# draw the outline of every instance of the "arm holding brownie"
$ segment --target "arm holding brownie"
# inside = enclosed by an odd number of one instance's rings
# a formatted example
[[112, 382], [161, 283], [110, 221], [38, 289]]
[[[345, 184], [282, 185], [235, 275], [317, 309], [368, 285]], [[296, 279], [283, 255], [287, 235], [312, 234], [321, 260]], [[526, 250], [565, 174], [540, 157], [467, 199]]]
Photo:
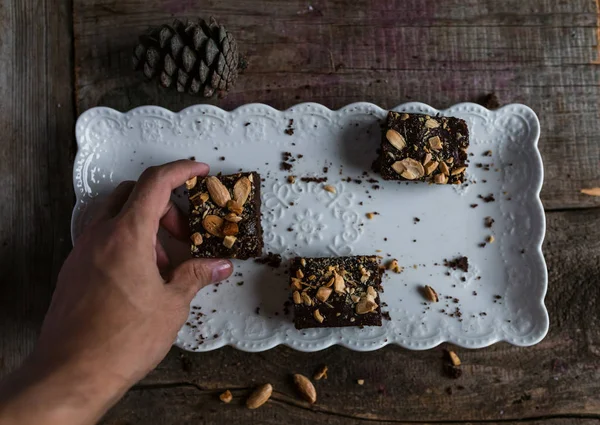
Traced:
[[0, 384], [0, 424], [93, 424], [132, 386], [157, 365], [167, 353], [188, 315], [190, 302], [198, 290], [212, 282], [220, 281], [231, 275], [232, 267], [228, 260], [214, 259], [191, 259], [171, 271], [168, 258], [156, 236], [160, 225], [175, 236], [189, 242], [188, 222], [170, 200], [171, 191], [194, 176], [205, 176], [208, 172], [208, 165], [189, 161], [178, 161], [159, 167], [153, 167], [144, 172], [137, 183], [127, 182], [118, 187], [98, 215], [77, 241], [61, 270], [51, 304], [44, 322], [37, 347], [22, 367]]

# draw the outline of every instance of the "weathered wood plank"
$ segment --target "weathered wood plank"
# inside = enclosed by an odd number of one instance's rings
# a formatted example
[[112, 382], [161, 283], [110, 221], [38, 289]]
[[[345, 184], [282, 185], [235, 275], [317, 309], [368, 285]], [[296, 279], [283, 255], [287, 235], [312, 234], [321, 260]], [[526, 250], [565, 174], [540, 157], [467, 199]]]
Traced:
[[580, 188], [600, 185], [600, 145], [596, 140], [600, 130], [597, 109], [600, 92], [600, 70], [594, 62], [598, 59], [597, 12], [594, 0], [555, 1], [549, 0], [510, 1], [474, 0], [349, 1], [341, 0], [316, 3], [311, 6], [294, 1], [258, 0], [244, 2], [226, 1], [212, 3], [183, 1], [101, 0], [74, 0], [77, 102], [80, 112], [93, 106], [103, 105], [125, 110], [144, 104], [157, 104], [175, 110], [204, 101], [199, 98], [166, 92], [134, 75], [130, 67], [131, 47], [147, 26], [170, 21], [173, 16], [218, 16], [232, 30], [249, 59], [250, 66], [228, 98], [210, 101], [228, 110], [248, 102], [263, 102], [283, 109], [302, 101], [316, 101], [335, 109], [355, 101], [371, 101], [388, 108], [415, 99], [441, 108], [463, 101], [472, 101], [489, 92], [496, 91], [502, 103], [519, 102], [528, 104], [539, 113], [542, 123], [541, 149], [545, 162], [546, 178], [542, 198], [547, 209], [600, 206], [600, 199], [579, 194]]
[[0, 61], [2, 65], [0, 76], [0, 180], [2, 188], [0, 192], [0, 288], [0, 376], [17, 366], [32, 349], [40, 325], [50, 300], [54, 278], [70, 246], [69, 223], [72, 200], [70, 161], [73, 151], [73, 128], [74, 122], [72, 68], [71, 7], [68, 1], [42, 1], [24, 0], [17, 2], [4, 2], [0, 7]]
[[[457, 350], [463, 362], [463, 376], [455, 381], [442, 374], [442, 348], [421, 352], [413, 352], [395, 347], [386, 347], [375, 352], [361, 353], [337, 347], [314, 353], [300, 353], [288, 348], [280, 347], [261, 353], [250, 354], [227, 348], [207, 353], [192, 354], [173, 349], [167, 359], [118, 405], [108, 418], [131, 420], [135, 423], [143, 423], [145, 417], [164, 418], [162, 423], [183, 423], [202, 416], [210, 423], [227, 423], [230, 419], [271, 423], [283, 417], [291, 423], [325, 422], [342, 423], [348, 418], [378, 421], [479, 421], [583, 415], [600, 419], [600, 284], [600, 209], [548, 213], [548, 233], [544, 248], [549, 271], [550, 287], [546, 301], [551, 319], [551, 329], [545, 340], [533, 347], [521, 348], [502, 343], [482, 350]], [[215, 396], [225, 389], [232, 389], [237, 399], [247, 396], [249, 388], [264, 382], [271, 382], [276, 390], [274, 405], [257, 413], [248, 412], [236, 402], [234, 407], [220, 406]], [[320, 399], [313, 409], [298, 399], [290, 379], [290, 373], [302, 373], [310, 377], [321, 364], [328, 364], [329, 379], [315, 383]], [[357, 385], [356, 379], [366, 379], [363, 386]]]

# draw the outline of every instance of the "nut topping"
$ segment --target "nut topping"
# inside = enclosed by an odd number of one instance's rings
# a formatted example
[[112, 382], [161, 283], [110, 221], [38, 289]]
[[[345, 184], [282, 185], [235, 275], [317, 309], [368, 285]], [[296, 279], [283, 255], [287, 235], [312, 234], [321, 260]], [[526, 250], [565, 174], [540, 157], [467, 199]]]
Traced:
[[432, 157], [431, 153], [427, 153], [422, 161], [423, 166], [424, 165], [427, 164], [432, 161]]
[[445, 175], [447, 176], [449, 175], [449, 171], [448, 167], [445, 162], [440, 162], [439, 167], [440, 172]]
[[314, 318], [320, 323], [322, 323], [324, 321], [324, 317], [321, 314], [317, 308], [313, 313]]
[[405, 113], [401, 114], [400, 118], [401, 120], [405, 120], [409, 118], [409, 115]]
[[429, 175], [438, 167], [439, 163], [435, 161], [431, 161], [424, 165], [425, 174], [428, 175]]
[[239, 223], [242, 219], [241, 217], [233, 213], [229, 213], [224, 216], [224, 220], [229, 221], [227, 222]]
[[220, 238], [224, 236], [222, 229], [223, 227], [223, 219], [218, 216], [214, 215], [208, 215], [202, 220], [202, 225], [207, 232], [212, 235]]
[[203, 243], [203, 239], [200, 233], [199, 232], [195, 232], [195, 233], [191, 235], [191, 239], [193, 244], [196, 246], [198, 246], [202, 244]]
[[441, 150], [443, 146], [442, 143], [441, 138], [440, 140], [439, 136], [435, 136], [428, 139], [428, 141], [431, 148], [432, 149], [438, 151], [436, 150]]
[[453, 169], [451, 173], [452, 176], [457, 175], [463, 173], [466, 169], [466, 167], [460, 167]]
[[356, 305], [356, 313], [359, 314], [366, 314], [372, 312], [376, 310], [378, 306], [370, 295], [363, 295], [360, 299], [360, 300]]
[[295, 274], [297, 278], [302, 279], [304, 276], [304, 274], [302, 270], [301, 269], [297, 269]]
[[251, 191], [252, 187], [250, 180], [244, 176], [237, 180], [237, 181], [234, 185], [233, 192], [234, 196], [234, 200], [242, 206], [244, 205]]
[[294, 291], [293, 294], [293, 302], [296, 304], [300, 304], [302, 303], [302, 299], [299, 292], [298, 291]]
[[328, 299], [332, 292], [332, 289], [327, 287], [321, 287], [317, 290], [316, 297], [319, 301], [324, 302]]
[[229, 200], [226, 204], [227, 208], [233, 213], [239, 215], [243, 212], [243, 207], [237, 202], [233, 200]]
[[414, 159], [410, 158], [406, 158], [393, 164], [392, 163], [392, 168], [403, 177], [409, 180], [413, 180], [424, 176], [425, 172], [422, 164]]
[[220, 207], [226, 207], [227, 203], [231, 198], [230, 193], [217, 177], [211, 176], [206, 178], [206, 185], [211, 198], [215, 204], [216, 204]]
[[308, 306], [312, 306], [313, 303], [311, 298], [310, 298], [306, 292], [302, 292], [301, 296], [304, 303], [304, 304]]
[[429, 118], [431, 119], [426, 120], [425, 125], [426, 128], [430, 128], [430, 129], [439, 127], [439, 122], [434, 119], [433, 119]]
[[301, 290], [302, 288], [302, 282], [300, 279], [291, 277], [291, 286], [296, 289]]
[[225, 247], [230, 249], [233, 246], [237, 239], [235, 236], [228, 235], [227, 237], [226, 235], [223, 241], [223, 244]]
[[345, 286], [344, 279], [341, 275], [340, 275], [336, 273], [334, 275], [334, 284], [333, 284], [335, 292], [340, 293], [344, 293]]
[[195, 176], [185, 182], [186, 189], [188, 189], [188, 190], [192, 189], [196, 186], [197, 182], [197, 176]]
[[386, 138], [396, 149], [401, 150], [406, 147], [406, 142], [404, 138], [400, 133], [395, 130], [391, 129], [389, 129], [386, 133]]
[[227, 236], [234, 236], [238, 234], [239, 230], [238, 226], [239, 225], [234, 222], [229, 221], [225, 221], [225, 222], [223, 226], [223, 234]]

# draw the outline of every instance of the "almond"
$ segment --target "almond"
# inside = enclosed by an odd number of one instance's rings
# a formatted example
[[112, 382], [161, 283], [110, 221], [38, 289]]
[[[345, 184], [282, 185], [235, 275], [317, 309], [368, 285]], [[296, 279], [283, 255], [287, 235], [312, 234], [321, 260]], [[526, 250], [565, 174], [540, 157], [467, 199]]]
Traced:
[[252, 187], [250, 180], [244, 176], [239, 179], [235, 184], [233, 190], [234, 200], [242, 206], [245, 204], [251, 191]]
[[272, 394], [273, 388], [271, 384], [265, 384], [260, 386], [254, 390], [247, 400], [246, 405], [248, 409], [255, 409], [263, 405], [270, 398]]
[[331, 288], [325, 287], [321, 287], [317, 290], [316, 297], [319, 301], [323, 302], [327, 301], [333, 290]]
[[196, 246], [198, 246], [202, 244], [203, 243], [203, 239], [200, 233], [199, 232], [195, 232], [195, 233], [191, 235], [191, 239], [193, 244]]
[[461, 365], [461, 361], [457, 354], [453, 351], [449, 350], [448, 353], [448, 355], [452, 364], [455, 366], [459, 366]]
[[227, 208], [233, 213], [238, 215], [242, 214], [243, 210], [243, 209], [242, 205], [238, 203], [239, 202], [233, 200], [229, 200], [226, 204]]
[[310, 404], [314, 404], [317, 400], [317, 394], [315, 388], [311, 382], [308, 378], [300, 374], [294, 374], [293, 376], [294, 382], [299, 392], [305, 400], [309, 402]]
[[205, 192], [203, 192], [202, 194], [201, 192], [200, 199], [202, 204], [206, 203], [209, 199], [209, 194]]
[[434, 302], [438, 302], [439, 298], [437, 293], [431, 286], [427, 285], [424, 288], [424, 292], [425, 296], [429, 301]]
[[226, 235], [223, 241], [223, 244], [225, 247], [230, 249], [233, 246], [237, 239], [235, 236], [228, 235], [227, 237]]
[[447, 176], [449, 175], [449, 171], [448, 167], [445, 162], [440, 162], [439, 167], [440, 172], [445, 175]]
[[192, 189], [196, 186], [197, 182], [197, 176], [195, 176], [185, 182], [186, 189], [188, 189], [188, 190]]
[[234, 236], [238, 234], [239, 230], [238, 226], [239, 225], [234, 222], [229, 221], [225, 221], [223, 227], [222, 231], [225, 236]]
[[359, 301], [356, 305], [356, 313], [359, 314], [366, 314], [372, 312], [376, 310], [378, 306], [372, 298], [371, 296], [367, 295], [361, 297]]
[[403, 113], [400, 118], [402, 119], [400, 120], [405, 120], [409, 118], [409, 115], [405, 113]]
[[300, 279], [304, 278], [304, 274], [302, 270], [301, 269], [297, 269], [295, 275], [296, 273], [296, 277]]
[[298, 291], [294, 291], [293, 294], [293, 302], [296, 304], [300, 304], [302, 303], [302, 299], [299, 292]]
[[224, 220], [229, 221], [227, 222], [239, 223], [242, 219], [241, 217], [233, 213], [229, 213], [224, 216]]
[[320, 323], [322, 323], [324, 321], [324, 317], [323, 317], [318, 309], [316, 309], [313, 313], [314, 318]]
[[208, 215], [203, 219], [202, 224], [203, 226], [209, 234], [219, 237], [223, 237], [224, 235], [222, 231], [223, 225], [223, 219], [218, 216], [214, 215]]
[[426, 163], [424, 166], [425, 174], [428, 175], [429, 175], [438, 167], [439, 163], [435, 161], [433, 161]]
[[367, 289], [367, 295], [373, 298], [374, 300], [377, 296], [377, 293], [373, 287], [372, 286], [368, 286]]
[[446, 184], [448, 180], [448, 178], [446, 175], [442, 174], [436, 174], [434, 177], [434, 182], [437, 184]]
[[590, 196], [600, 196], [600, 187], [595, 187], [597, 188], [588, 188], [582, 189], [579, 191], [583, 194]]
[[441, 150], [443, 146], [442, 143], [442, 142], [439, 136], [435, 136], [428, 139], [429, 144], [431, 148], [432, 149], [438, 151], [436, 150]]
[[463, 173], [466, 169], [466, 167], [462, 166], [464, 167], [458, 167], [452, 170], [451, 174], [452, 176], [457, 175]]
[[432, 159], [432, 157], [431, 153], [427, 153], [423, 160], [422, 159], [422, 164], [424, 165], [430, 163]]
[[[422, 164], [414, 159], [410, 158], [406, 158], [393, 164], [392, 168], [397, 172], [404, 178], [409, 180], [413, 180], [424, 176], [425, 172]], [[399, 163], [398, 169], [397, 170], [394, 166]], [[403, 171], [398, 171], [401, 169]]]
[[312, 300], [309, 295], [305, 292], [302, 292], [301, 296], [304, 303], [304, 304], [308, 306], [312, 306]]
[[324, 185], [324, 187], [323, 187], [325, 191], [335, 194], [336, 192], [336, 188], [334, 186], [330, 185]]
[[226, 391], [219, 395], [220, 400], [225, 403], [229, 403], [231, 402], [233, 397], [231, 392], [228, 390], [226, 390]]
[[426, 119], [425, 126], [426, 128], [430, 128], [430, 129], [439, 127], [440, 123], [436, 120], [431, 118], [427, 120]]
[[211, 176], [206, 178], [206, 185], [211, 198], [215, 204], [221, 207], [226, 207], [227, 203], [231, 198], [230, 193], [217, 177]]
[[334, 283], [333, 285], [335, 292], [340, 293], [344, 293], [345, 286], [344, 279], [341, 275], [340, 275], [336, 273], [334, 275]]
[[400, 133], [395, 130], [391, 129], [389, 129], [386, 133], [386, 138], [396, 149], [401, 150], [405, 148], [406, 146], [406, 142], [404, 138]]
[[291, 277], [291, 287], [296, 289], [301, 290], [302, 288], [302, 282], [300, 279]]

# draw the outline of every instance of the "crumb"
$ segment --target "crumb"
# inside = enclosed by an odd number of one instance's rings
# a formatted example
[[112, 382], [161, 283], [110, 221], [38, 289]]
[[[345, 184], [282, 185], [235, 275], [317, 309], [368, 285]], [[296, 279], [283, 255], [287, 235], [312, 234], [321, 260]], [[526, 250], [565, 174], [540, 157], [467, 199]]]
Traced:
[[486, 245], [486, 243], [480, 243], [478, 245], [480, 248], [484, 248]]
[[468, 258], [465, 256], [461, 256], [449, 261], [445, 259], [444, 261], [444, 265], [449, 268], [451, 268], [454, 270], [459, 269], [465, 272], [465, 273], [468, 272]]
[[280, 170], [284, 171], [288, 171], [292, 169], [293, 167], [293, 165], [286, 162], [281, 162], [280, 165]]
[[490, 150], [488, 150], [484, 152], [483, 155], [483, 156], [490, 157], [492, 156], [492, 151]]
[[479, 205], [477, 204], [471, 204], [470, 206], [471, 208], [475, 208]]
[[225, 161], [225, 157], [224, 156], [220, 156], [222, 157], [219, 157], [220, 162], [221, 161]]
[[295, 183], [296, 179], [296, 177], [292, 175], [288, 175], [287, 179], [288, 183], [292, 184]]
[[188, 158], [191, 160], [194, 161], [196, 160], [196, 157], [194, 156], [192, 156]]
[[357, 384], [362, 386], [362, 384], [363, 386], [365, 382], [364, 379], [358, 379], [357, 382]]
[[418, 217], [414, 217], [413, 219], [413, 223], [415, 224], [421, 221], [420, 220]]
[[496, 201], [495, 200], [493, 193], [488, 195], [484, 197], [483, 195], [478, 195], [478, 198], [482, 199], [483, 201], [487, 203]]
[[281, 255], [268, 252], [266, 256], [260, 258], [256, 258], [254, 261], [257, 263], [261, 264], [265, 264], [273, 268], [279, 268], [282, 262], [282, 258]]
[[486, 228], [491, 228], [495, 221], [493, 218], [488, 216], [484, 218], [484, 224]]
[[327, 181], [328, 180], [327, 177], [301, 177], [301, 179], [300, 180], [304, 182], [309, 182], [322, 183]]
[[323, 173], [328, 173], [329, 168], [327, 167], [323, 167]]

